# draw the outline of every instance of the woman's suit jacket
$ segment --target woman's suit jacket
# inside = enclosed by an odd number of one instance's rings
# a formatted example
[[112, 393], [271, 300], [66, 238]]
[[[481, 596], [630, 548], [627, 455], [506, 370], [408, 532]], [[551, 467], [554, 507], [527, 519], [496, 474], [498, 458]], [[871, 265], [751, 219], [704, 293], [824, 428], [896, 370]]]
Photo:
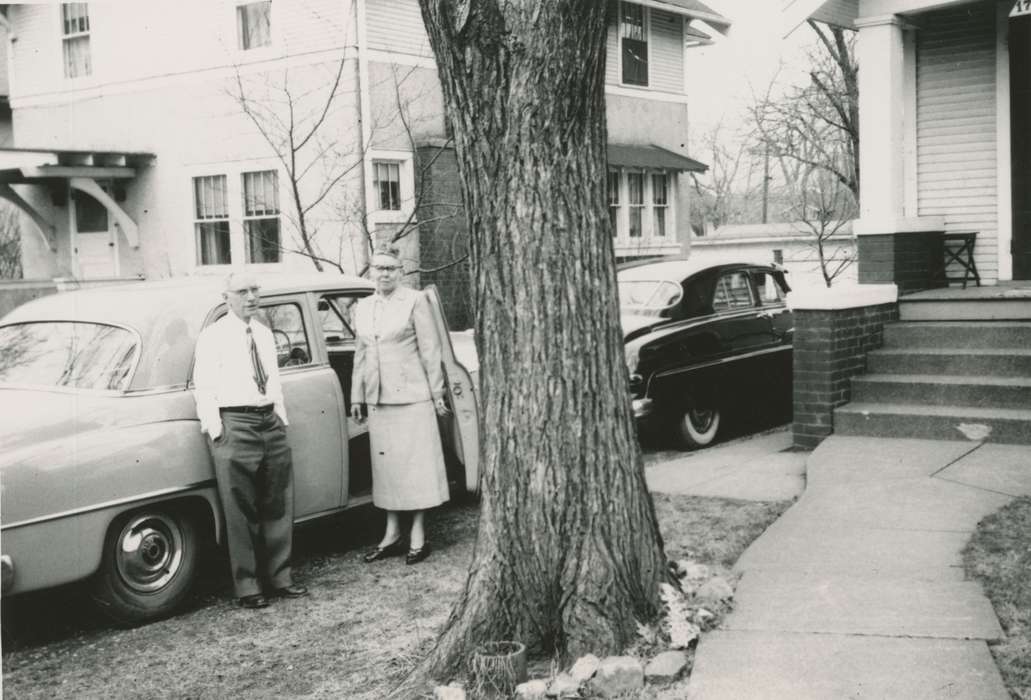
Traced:
[[442, 397], [444, 390], [440, 344], [428, 300], [422, 292], [400, 286], [386, 299], [376, 293], [356, 303], [353, 317], [356, 339], [351, 395], [352, 403], [381, 404], [409, 404]]

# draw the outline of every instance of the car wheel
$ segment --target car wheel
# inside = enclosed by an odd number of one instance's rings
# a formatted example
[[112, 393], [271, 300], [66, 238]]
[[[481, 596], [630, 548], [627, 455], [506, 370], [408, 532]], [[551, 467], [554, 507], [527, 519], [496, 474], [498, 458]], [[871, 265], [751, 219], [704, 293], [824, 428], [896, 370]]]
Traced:
[[199, 559], [199, 539], [197, 521], [187, 510], [155, 506], [134, 512], [115, 521], [105, 539], [101, 568], [94, 579], [92, 597], [102, 611], [117, 623], [127, 625], [139, 624], [169, 615], [183, 602], [194, 581]]
[[683, 413], [677, 422], [675, 436], [678, 446], [682, 449], [694, 449], [709, 445], [715, 438], [719, 428], [721, 416], [720, 410], [713, 408], [701, 408], [690, 405]]

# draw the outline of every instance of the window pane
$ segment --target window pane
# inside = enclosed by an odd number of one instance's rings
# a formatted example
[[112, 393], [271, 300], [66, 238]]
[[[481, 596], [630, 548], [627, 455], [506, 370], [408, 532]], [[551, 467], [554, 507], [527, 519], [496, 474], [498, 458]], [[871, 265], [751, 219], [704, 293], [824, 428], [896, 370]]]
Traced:
[[273, 215], [279, 213], [278, 178], [276, 171], [260, 171], [260, 172], [243, 173], [243, 184], [244, 212], [245, 216], [254, 216]]
[[657, 237], [666, 237], [666, 209], [663, 207], [656, 207], [654, 211], [654, 225], [652, 234]]
[[378, 193], [379, 203], [379, 208], [385, 210], [400, 210], [400, 163], [376, 161], [373, 166], [374, 180], [374, 190]]
[[629, 208], [629, 237], [634, 238], [640, 238], [642, 234], [642, 222], [641, 207], [632, 207]]
[[619, 172], [614, 170], [609, 170], [607, 178], [607, 186], [608, 202], [610, 206], [617, 205], [619, 204], [619, 185], [620, 183]]
[[137, 352], [138, 343], [135, 334], [121, 328], [99, 324], [72, 322], [19, 323], [0, 328], [0, 384], [55, 386], [102, 390], [123, 390], [127, 387]]
[[639, 205], [643, 204], [643, 173], [628, 173], [627, 177], [628, 187], [628, 200], [631, 205]]
[[748, 276], [742, 272], [737, 272], [722, 276], [717, 286], [714, 298], [714, 307], [716, 311], [746, 308], [754, 305], [748, 280]]
[[644, 9], [639, 5], [624, 2], [620, 4], [622, 10], [620, 24], [621, 50], [623, 81], [626, 84], [648, 86], [648, 46], [644, 20]]
[[311, 354], [300, 308], [297, 304], [289, 303], [264, 307], [261, 312], [262, 319], [271, 330], [275, 341], [277, 354], [277, 363], [280, 368], [305, 365], [311, 363]]
[[230, 233], [228, 220], [197, 223], [197, 236], [198, 262], [202, 265], [227, 264], [231, 263], [230, 246]]
[[91, 67], [89, 35], [63, 40], [64, 64], [65, 77], [72, 78], [87, 76], [91, 74]]
[[657, 173], [652, 175], [653, 195], [653, 202], [657, 205], [664, 205], [668, 204], [668, 182], [667, 175], [663, 173]]
[[86, 193], [74, 190], [73, 194], [75, 210], [76, 230], [81, 233], [98, 232], [107, 232], [109, 229], [107, 209], [93, 197]]
[[194, 177], [196, 219], [215, 219], [228, 217], [227, 191], [227, 179], [225, 175]]
[[74, 34], [88, 31], [89, 27], [87, 3], [63, 3], [62, 8], [63, 30], [64, 35]]
[[245, 231], [247, 239], [248, 261], [252, 263], [277, 263], [281, 261], [280, 230], [278, 217], [251, 220], [245, 221]]
[[237, 6], [238, 43], [241, 49], [246, 50], [271, 45], [270, 17], [271, 13], [271, 2], [256, 2]]

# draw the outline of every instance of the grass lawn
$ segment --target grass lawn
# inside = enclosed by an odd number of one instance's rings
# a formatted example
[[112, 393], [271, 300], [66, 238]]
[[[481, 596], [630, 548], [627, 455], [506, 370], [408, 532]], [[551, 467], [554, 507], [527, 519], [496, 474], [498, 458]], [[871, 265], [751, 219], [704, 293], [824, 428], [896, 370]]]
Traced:
[[[224, 558], [209, 557], [191, 607], [176, 617], [134, 629], [113, 629], [91, 615], [77, 588], [18, 598], [4, 608], [3, 690], [5, 698], [292, 698], [347, 698], [351, 700], [379, 700], [430, 647], [464, 583], [475, 537], [477, 511], [474, 505], [449, 506], [429, 515], [429, 534], [436, 550], [424, 564], [407, 567], [397, 558], [366, 566], [360, 555], [378, 539], [381, 520], [368, 509], [298, 529], [295, 539], [296, 579], [311, 588], [310, 598], [276, 601], [266, 610], [243, 611], [233, 601]], [[691, 557], [720, 570], [730, 566], [753, 539], [784, 511], [790, 502], [759, 503], [712, 498], [656, 495], [656, 506], [669, 558]]]
[[1007, 687], [1013, 697], [1023, 700], [1031, 700], [1031, 498], [1025, 497], [1016, 500], [979, 523], [978, 529], [964, 550], [964, 562], [967, 575], [981, 582], [1006, 634], [1006, 639], [990, 646], [991, 650]]

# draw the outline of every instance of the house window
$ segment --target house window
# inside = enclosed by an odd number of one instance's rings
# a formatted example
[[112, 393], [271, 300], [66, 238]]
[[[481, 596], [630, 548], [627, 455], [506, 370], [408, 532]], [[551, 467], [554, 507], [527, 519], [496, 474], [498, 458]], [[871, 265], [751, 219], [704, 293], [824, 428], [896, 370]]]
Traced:
[[652, 173], [653, 224], [652, 235], [656, 237], [666, 237], [666, 218], [668, 207], [668, 179], [666, 173]]
[[247, 263], [277, 263], [281, 261], [280, 215], [277, 171], [271, 171], [247, 172], [242, 173], [244, 222], [244, 232], [246, 239]]
[[271, 46], [271, 1], [243, 3], [236, 7], [238, 43], [240, 50], [246, 50]]
[[62, 38], [65, 78], [77, 78], [91, 75], [90, 38], [90, 30], [87, 3], [65, 3], [61, 5], [62, 15]]
[[618, 218], [620, 202], [619, 192], [620, 186], [620, 174], [618, 170], [609, 170], [607, 178], [607, 188], [608, 210], [611, 228], [611, 232], [614, 239], [618, 234]]
[[198, 254], [198, 264], [203, 265], [229, 264], [231, 260], [230, 249], [230, 234], [227, 189], [227, 177], [223, 175], [194, 177], [195, 217], [195, 229]]
[[628, 234], [630, 238], [640, 238], [642, 235], [642, 213], [644, 206], [644, 173], [627, 173], [628, 195], [628, 205], [629, 221]]
[[400, 192], [400, 163], [388, 161], [373, 161], [373, 187], [378, 199], [378, 208], [382, 210], [400, 211], [401, 207]]
[[619, 24], [620, 48], [622, 64], [622, 83], [630, 85], [648, 86], [648, 48], [647, 33], [645, 23], [645, 9], [636, 3], [620, 2]]

